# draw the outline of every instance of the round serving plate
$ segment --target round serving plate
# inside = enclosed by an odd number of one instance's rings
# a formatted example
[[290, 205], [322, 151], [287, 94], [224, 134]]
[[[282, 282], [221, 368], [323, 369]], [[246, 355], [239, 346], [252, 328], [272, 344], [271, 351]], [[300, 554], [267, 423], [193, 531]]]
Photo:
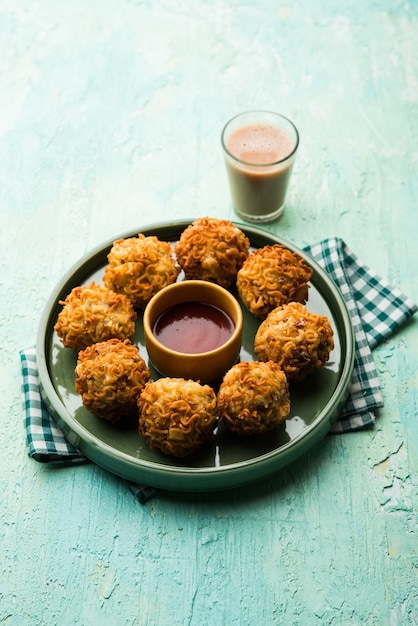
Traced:
[[[60, 303], [74, 287], [94, 281], [101, 284], [108, 253], [115, 239], [137, 236], [139, 231], [146, 236], [154, 235], [163, 241], [176, 242], [191, 220], [173, 223], [160, 223], [120, 235], [94, 249], [71, 268], [56, 287], [45, 307], [40, 323], [37, 340], [37, 358], [42, 395], [49, 411], [66, 436], [87, 458], [111, 472], [132, 481], [164, 489], [183, 491], [213, 491], [237, 487], [263, 478], [283, 468], [305, 453], [325, 436], [338, 415], [346, 399], [354, 363], [354, 335], [350, 317], [344, 300], [335, 284], [323, 269], [305, 253], [288, 241], [256, 228], [237, 223], [238, 227], [247, 235], [253, 248], [279, 243], [300, 254], [313, 269], [307, 306], [310, 311], [328, 316], [334, 331], [335, 347], [327, 364], [302, 382], [290, 384], [291, 412], [288, 420], [273, 433], [245, 438], [239, 438], [220, 425], [202, 449], [189, 457], [180, 460], [150, 449], [137, 431], [137, 420], [114, 425], [87, 412], [82, 405], [80, 396], [75, 391], [76, 354], [73, 350], [63, 347], [53, 328], [61, 307]], [[244, 321], [241, 360], [254, 360], [253, 340], [260, 322], [243, 307]], [[142, 323], [142, 313], [138, 313], [134, 342], [149, 365], [154, 379], [159, 376], [149, 362], [145, 347]], [[239, 298], [234, 288], [233, 293]]]

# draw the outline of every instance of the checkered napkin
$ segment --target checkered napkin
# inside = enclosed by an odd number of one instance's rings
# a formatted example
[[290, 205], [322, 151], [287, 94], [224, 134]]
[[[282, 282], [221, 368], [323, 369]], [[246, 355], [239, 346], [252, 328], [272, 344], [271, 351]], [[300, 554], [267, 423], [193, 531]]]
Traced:
[[[41, 395], [36, 358], [36, 350], [34, 346], [20, 351], [22, 375], [22, 393], [24, 425], [26, 436], [27, 449], [29, 456], [37, 461], [52, 464], [60, 465], [89, 462], [65, 436], [49, 414], [47, 410]], [[127, 481], [129, 487], [133, 493], [142, 504], [149, 500], [154, 494], [156, 490], [154, 488]]]
[[383, 406], [383, 402], [377, 373], [372, 356], [372, 349], [395, 332], [406, 320], [418, 310], [417, 306], [401, 292], [379, 276], [356, 257], [341, 238], [331, 238], [303, 249], [309, 254], [325, 269], [340, 289], [350, 314], [355, 334], [355, 355], [354, 368], [347, 402], [338, 419], [332, 427], [332, 432], [344, 432], [356, 430], [373, 425], [375, 421], [375, 410]]
[[[348, 399], [343, 411], [333, 426], [333, 432], [348, 432], [374, 425], [376, 408], [384, 406], [371, 350], [392, 334], [411, 316], [418, 310], [416, 305], [396, 288], [378, 276], [355, 256], [341, 239], [333, 238], [305, 248], [306, 252], [314, 258], [328, 273], [339, 287], [350, 313], [355, 333], [356, 348], [354, 369]], [[40, 462], [79, 463], [88, 461], [66, 438], [47, 412], [40, 393], [35, 348], [20, 351], [23, 381], [22, 385], [24, 418], [28, 455]], [[141, 485], [129, 484], [132, 490], [141, 502], [148, 500], [156, 490]]]

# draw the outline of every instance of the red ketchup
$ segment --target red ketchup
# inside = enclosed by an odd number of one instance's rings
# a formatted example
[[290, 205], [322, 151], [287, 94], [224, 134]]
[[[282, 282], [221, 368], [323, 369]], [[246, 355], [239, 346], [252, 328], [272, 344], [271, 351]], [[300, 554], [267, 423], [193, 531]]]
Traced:
[[173, 350], [181, 353], [194, 354], [212, 351], [227, 342], [234, 332], [234, 324], [230, 317], [222, 310], [212, 304], [191, 301], [177, 304], [164, 311], [158, 318], [154, 325], [153, 332], [160, 343]]

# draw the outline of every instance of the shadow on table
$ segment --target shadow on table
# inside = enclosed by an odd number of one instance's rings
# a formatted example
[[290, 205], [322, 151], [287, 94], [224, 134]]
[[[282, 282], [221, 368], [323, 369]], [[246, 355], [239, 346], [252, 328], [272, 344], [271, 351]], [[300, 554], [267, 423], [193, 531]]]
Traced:
[[174, 502], [178, 503], [217, 506], [217, 511], [223, 507], [228, 508], [240, 506], [246, 506], [250, 503], [257, 503], [275, 496], [283, 498], [290, 489], [293, 493], [299, 484], [301, 489], [305, 489], [310, 481], [317, 479], [321, 472], [325, 472], [327, 464], [333, 463], [333, 453], [336, 447], [333, 443], [334, 435], [329, 435], [307, 453], [287, 467], [268, 477], [248, 485], [232, 489], [212, 492], [175, 492], [158, 490], [155, 498], [162, 502]]

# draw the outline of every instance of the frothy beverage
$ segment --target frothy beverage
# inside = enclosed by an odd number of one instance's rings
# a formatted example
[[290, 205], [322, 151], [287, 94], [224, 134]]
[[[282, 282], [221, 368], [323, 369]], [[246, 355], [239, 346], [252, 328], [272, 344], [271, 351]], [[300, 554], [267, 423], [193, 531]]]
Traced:
[[284, 159], [289, 156], [293, 149], [293, 143], [290, 137], [280, 129], [270, 125], [255, 124], [246, 126], [237, 130], [231, 134], [226, 143], [229, 152], [240, 160], [248, 164], [259, 165], [264, 165], [273, 164]]
[[298, 132], [290, 121], [276, 114], [267, 112], [251, 112], [242, 114], [233, 119], [225, 128], [222, 137], [226, 164], [232, 199], [235, 210], [247, 220], [257, 222], [270, 221], [277, 218], [282, 212], [284, 207], [290, 178], [298, 144]]

